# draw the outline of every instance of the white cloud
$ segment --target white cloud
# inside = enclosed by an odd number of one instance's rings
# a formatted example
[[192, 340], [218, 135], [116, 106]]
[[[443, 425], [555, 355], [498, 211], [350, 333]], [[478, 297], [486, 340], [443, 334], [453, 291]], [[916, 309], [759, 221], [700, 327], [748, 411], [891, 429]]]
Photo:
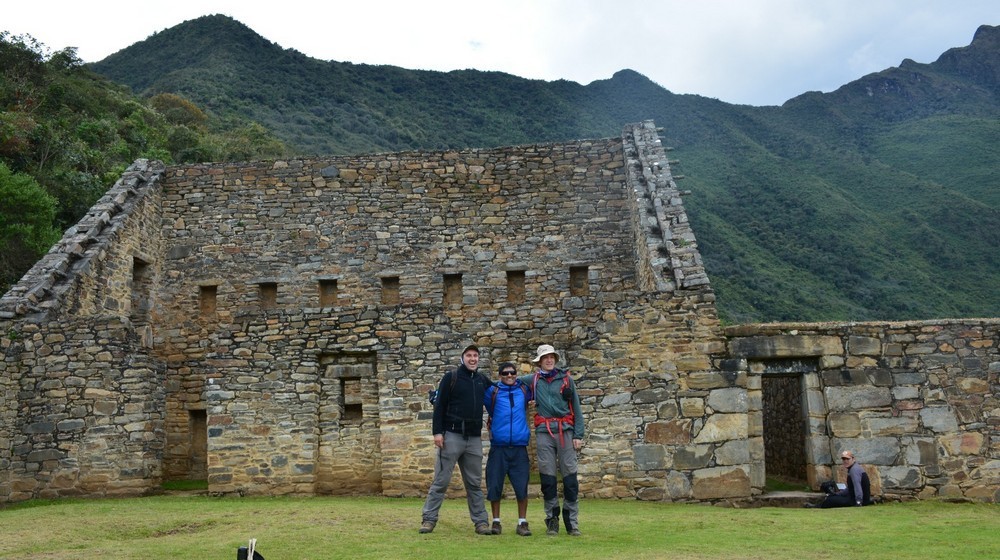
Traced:
[[84, 61], [96, 61], [164, 29], [204, 15], [222, 13], [240, 21], [270, 41], [319, 59], [445, 71], [469, 68], [500, 71], [531, 79], [567, 79], [583, 83], [609, 78], [615, 71], [630, 67], [675, 93], [695, 93], [733, 103], [778, 104], [808, 90], [830, 91], [865, 74], [897, 65], [905, 58], [929, 63], [949, 48], [968, 45], [978, 25], [1000, 25], [1000, 11], [993, 0], [808, 0], [722, 0], [693, 2], [686, 0], [424, 0], [315, 1], [287, 0], [280, 2], [185, 0], [159, 2], [55, 0], [38, 9], [38, 4], [12, 1], [5, 6], [0, 29], [31, 34], [53, 50], [74, 45]]

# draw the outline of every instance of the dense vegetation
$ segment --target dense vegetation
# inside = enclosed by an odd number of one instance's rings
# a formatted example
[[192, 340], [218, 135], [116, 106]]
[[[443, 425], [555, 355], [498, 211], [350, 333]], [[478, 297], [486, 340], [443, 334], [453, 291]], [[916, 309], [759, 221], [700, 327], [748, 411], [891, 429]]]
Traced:
[[673, 94], [630, 69], [590, 84], [527, 80], [506, 74], [466, 70], [445, 73], [317, 60], [271, 43], [230, 17], [207, 16], [164, 30], [93, 65], [92, 69], [151, 101], [169, 95], [193, 102], [218, 123], [256, 122], [300, 155], [498, 146], [618, 135], [624, 124], [652, 118], [665, 129], [664, 139], [691, 195], [684, 199], [724, 318], [731, 322], [766, 320], [854, 320], [1000, 316], [1000, 259], [995, 248], [1000, 244], [1000, 184], [999, 28], [982, 27], [969, 47], [951, 49], [930, 65], [904, 61], [900, 67], [869, 75], [828, 94], [806, 93], [778, 107], [736, 106], [697, 96]]
[[0, 293], [13, 283], [60, 238], [61, 232], [76, 222], [136, 158], [152, 158], [172, 162], [245, 159], [285, 154], [285, 147], [262, 126], [240, 118], [228, 123], [216, 122], [190, 101], [169, 92], [143, 100], [123, 86], [112, 83], [83, 65], [72, 47], [52, 53], [32, 38], [1, 33], [0, 38]]

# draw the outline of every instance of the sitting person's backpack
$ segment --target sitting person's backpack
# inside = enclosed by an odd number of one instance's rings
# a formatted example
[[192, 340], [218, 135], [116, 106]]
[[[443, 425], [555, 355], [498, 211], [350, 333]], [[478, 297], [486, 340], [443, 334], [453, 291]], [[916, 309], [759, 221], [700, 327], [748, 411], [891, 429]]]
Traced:
[[825, 481], [820, 484], [820, 491], [828, 495], [832, 495], [838, 493], [838, 488], [836, 482], [832, 481]]

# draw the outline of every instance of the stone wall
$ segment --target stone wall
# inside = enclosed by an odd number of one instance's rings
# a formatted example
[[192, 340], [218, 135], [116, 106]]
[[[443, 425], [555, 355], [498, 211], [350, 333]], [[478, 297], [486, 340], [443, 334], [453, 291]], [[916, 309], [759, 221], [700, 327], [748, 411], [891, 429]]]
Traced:
[[0, 366], [0, 502], [32, 498], [80, 495], [97, 496], [141, 493], [159, 485], [164, 434], [164, 368], [150, 355], [149, 301], [158, 272], [152, 256], [160, 252], [158, 183], [163, 166], [141, 161], [132, 166], [122, 178], [0, 302], [0, 349], [4, 353]]
[[[425, 494], [434, 459], [426, 395], [469, 339], [483, 347], [486, 369], [510, 359], [528, 371], [530, 351], [541, 342], [555, 343], [578, 378], [591, 436], [581, 462], [584, 494], [686, 499], [716, 496], [710, 492], [692, 490], [691, 474], [712, 481], [715, 444], [738, 438], [744, 430], [708, 421], [712, 408], [692, 405], [682, 411], [676, 392], [683, 386], [686, 402], [702, 402], [714, 388], [735, 386], [736, 378], [714, 377], [710, 354], [723, 350], [712, 294], [654, 126], [629, 127], [622, 138], [491, 150], [410, 153], [234, 165], [190, 166], [168, 170], [163, 192], [167, 274], [159, 290], [158, 312], [172, 328], [156, 338], [168, 370], [168, 447], [164, 467], [168, 477], [186, 477], [190, 467], [190, 412], [205, 408], [208, 427], [208, 477], [211, 491], [222, 493], [373, 493], [409, 497]], [[714, 435], [694, 448], [698, 459], [674, 468], [671, 449], [690, 445], [706, 423]], [[746, 454], [739, 453], [743, 485], [715, 492], [724, 497], [750, 495]], [[649, 421], [657, 435], [647, 444], [644, 432]], [[687, 387], [690, 374], [712, 379]], [[665, 474], [677, 470], [668, 490]], [[728, 457], [724, 476], [738, 460]], [[641, 273], [647, 289], [636, 286]]]
[[0, 375], [0, 502], [64, 495], [133, 495], [157, 491], [162, 480], [205, 479], [215, 494], [339, 494], [424, 495], [434, 469], [428, 393], [470, 340], [480, 345], [486, 370], [510, 359], [527, 373], [535, 346], [553, 343], [578, 382], [588, 433], [580, 461], [581, 489], [585, 497], [728, 503], [749, 501], [763, 490], [767, 473], [761, 380], [769, 374], [800, 376], [807, 478], [814, 485], [832, 475], [832, 456], [850, 446], [870, 469], [880, 492], [901, 497], [928, 495], [997, 500], [997, 322], [981, 321], [885, 325], [750, 325], [722, 330], [698, 248], [655, 126], [648, 122], [627, 126], [619, 138], [477, 150], [422, 152], [169, 167], [140, 160], [25, 278], [0, 300], [3, 360]]
[[1000, 319], [886, 323], [744, 325], [727, 328], [729, 352], [745, 362], [753, 401], [763, 376], [796, 372], [801, 378], [801, 398], [806, 420], [805, 434], [808, 479], [815, 488], [820, 481], [835, 478], [843, 482], [843, 471], [834, 465], [842, 450], [851, 450], [869, 472], [875, 493], [898, 499], [936, 497], [990, 501], [1000, 500]]

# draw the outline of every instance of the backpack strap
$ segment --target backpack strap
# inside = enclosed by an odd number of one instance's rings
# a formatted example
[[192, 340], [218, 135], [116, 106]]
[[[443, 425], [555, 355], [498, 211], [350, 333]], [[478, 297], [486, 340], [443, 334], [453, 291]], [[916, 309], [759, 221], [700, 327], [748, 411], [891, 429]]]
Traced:
[[[500, 387], [495, 383], [491, 384], [492, 389], [490, 402], [488, 406], [488, 412], [491, 418], [492, 417]], [[519, 379], [516, 383], [524, 396], [525, 406], [531, 400], [530, 398], [531, 394], [526, 384], [522, 383]]]
[[487, 425], [487, 430], [491, 429], [492, 421], [496, 402], [497, 396], [499, 392], [499, 387], [495, 384], [491, 384], [491, 394], [490, 401], [487, 407], [488, 414]]
[[499, 392], [499, 387], [493, 383], [491, 386], [491, 397], [489, 406], [488, 411], [491, 418], [495, 409], [496, 400]]

